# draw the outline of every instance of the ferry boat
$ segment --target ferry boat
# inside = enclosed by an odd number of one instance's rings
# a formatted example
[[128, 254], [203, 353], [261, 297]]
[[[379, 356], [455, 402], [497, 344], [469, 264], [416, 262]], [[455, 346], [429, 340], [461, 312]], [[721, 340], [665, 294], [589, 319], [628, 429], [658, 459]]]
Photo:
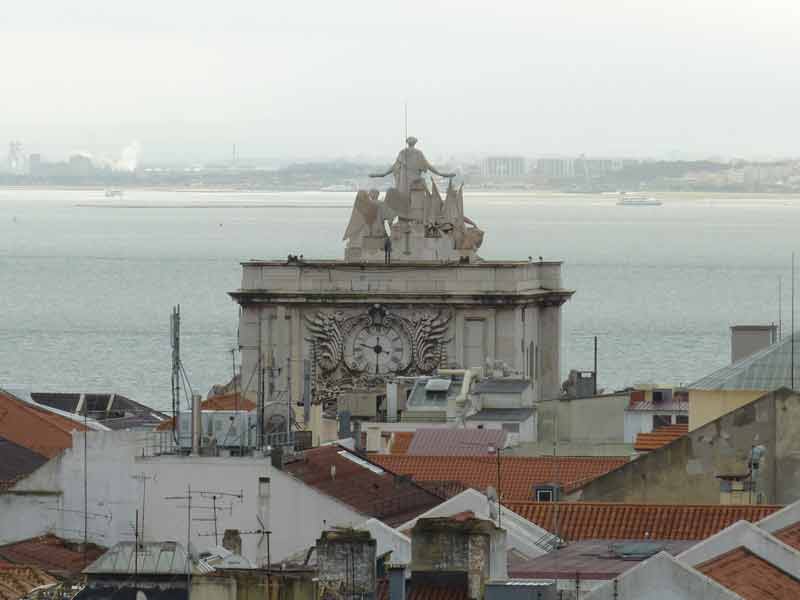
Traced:
[[662, 202], [656, 198], [639, 194], [627, 194], [624, 192], [620, 192], [618, 202], [617, 200], [617, 205], [622, 206], [661, 206]]

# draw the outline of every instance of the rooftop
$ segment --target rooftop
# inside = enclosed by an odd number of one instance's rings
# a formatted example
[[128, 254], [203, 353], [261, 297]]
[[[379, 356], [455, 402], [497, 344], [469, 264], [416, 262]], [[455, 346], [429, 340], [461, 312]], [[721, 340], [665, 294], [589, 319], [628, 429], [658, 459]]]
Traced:
[[0, 546], [0, 559], [19, 565], [31, 565], [60, 577], [66, 577], [77, 576], [88, 563], [96, 559], [105, 552], [103, 548], [90, 544], [85, 553], [75, 544], [52, 535], [46, 535]]
[[78, 414], [83, 414], [84, 410], [88, 410], [88, 416], [115, 430], [141, 428], [152, 428], [167, 418], [165, 414], [145, 406], [119, 394], [111, 393], [67, 393], [31, 392], [31, 397], [36, 403], [67, 412]]
[[441, 456], [483, 456], [487, 455], [489, 447], [504, 447], [507, 434], [501, 429], [463, 429], [441, 428], [422, 428], [415, 431], [405, 454], [410, 455]]
[[374, 462], [375, 455], [371, 455], [368, 460], [340, 446], [330, 445], [309, 450], [303, 453], [302, 459], [287, 463], [284, 468], [286, 472], [323, 493], [333, 497], [348, 505], [361, 514], [377, 518], [389, 525], [395, 526], [405, 522], [441, 503], [443, 498], [407, 479], [386, 471]]
[[[153, 575], [184, 575], [187, 571], [187, 555], [182, 545], [176, 542], [168, 541], [161, 542], [139, 542], [139, 548], [137, 553], [135, 542], [120, 542], [99, 557], [83, 571], [88, 574], [107, 575], [131, 574], [135, 573]], [[201, 561], [198, 563], [193, 561], [193, 572], [208, 572], [214, 570]]]
[[19, 480], [31, 473], [48, 460], [47, 458], [40, 454], [8, 440], [0, 436], [0, 490], [10, 487]]
[[36, 567], [15, 565], [4, 561], [0, 561], [0, 600], [17, 600], [20, 598], [27, 597], [31, 591], [41, 586], [48, 586], [58, 584], [55, 579]]
[[416, 432], [393, 432], [391, 440], [390, 452], [394, 454], [406, 454]]
[[739, 547], [698, 565], [694, 568], [747, 600], [778, 600], [792, 598], [800, 598], [800, 580], [788, 574], [744, 547]]
[[[552, 483], [559, 484], [568, 492], [582, 484], [624, 464], [629, 460], [625, 457], [525, 457], [500, 455], [500, 490], [504, 501], [527, 501], [532, 499], [534, 486]], [[456, 481], [484, 493], [489, 486], [497, 488], [497, 458], [493, 456], [421, 456], [377, 454], [370, 457], [372, 461], [398, 474], [409, 476], [418, 481]]]
[[49, 459], [55, 456], [72, 445], [72, 431], [83, 431], [87, 429], [82, 423], [52, 412], [44, 407], [40, 408], [28, 402], [22, 400], [0, 389], [0, 435], [8, 441], [25, 448]]
[[[406, 600], [468, 600], [469, 596], [466, 587], [455, 585], [436, 585], [428, 583], [416, 583], [412, 582], [406, 582]], [[375, 600], [390, 600], [389, 585], [388, 579], [384, 578], [377, 581], [375, 596]]]
[[562, 579], [573, 580], [579, 577], [581, 581], [586, 579], [597, 580], [611, 579], [630, 569], [639, 561], [646, 559], [649, 555], [634, 556], [625, 555], [624, 548], [627, 544], [634, 548], [645, 546], [652, 546], [653, 553], [665, 551], [673, 555], [680, 553], [697, 542], [690, 540], [620, 540], [611, 543], [607, 540], [581, 540], [533, 559], [509, 565], [509, 577], [516, 578], [543, 579]]
[[[690, 389], [711, 390], [760, 390], [769, 391], [784, 387], [791, 387], [792, 382], [791, 371], [792, 340], [794, 336], [788, 336], [783, 339], [751, 355], [724, 367], [694, 382], [686, 387]], [[794, 368], [794, 381], [800, 381], [800, 361], [796, 361]]]
[[755, 522], [777, 511], [781, 507], [766, 505], [674, 505], [574, 502], [505, 502], [506, 507], [528, 520], [568, 541], [602, 539], [702, 540], [741, 520]]
[[675, 424], [659, 427], [651, 432], [638, 433], [634, 445], [635, 451], [649, 451], [654, 450], [666, 445], [688, 433], [688, 423], [684, 424]]

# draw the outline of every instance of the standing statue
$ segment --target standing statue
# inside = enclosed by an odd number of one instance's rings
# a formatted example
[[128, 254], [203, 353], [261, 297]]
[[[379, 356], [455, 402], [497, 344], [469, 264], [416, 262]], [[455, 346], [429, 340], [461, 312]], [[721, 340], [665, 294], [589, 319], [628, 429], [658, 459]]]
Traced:
[[411, 189], [424, 189], [424, 183], [421, 187], [418, 183], [423, 181], [423, 174], [428, 171], [445, 178], [451, 179], [456, 176], [455, 173], [442, 173], [429, 163], [422, 151], [415, 148], [418, 139], [412, 136], [407, 138], [407, 147], [400, 151], [393, 165], [384, 172], [373, 174], [369, 177], [380, 178], [393, 174], [395, 182], [394, 189], [401, 194], [410, 194]]

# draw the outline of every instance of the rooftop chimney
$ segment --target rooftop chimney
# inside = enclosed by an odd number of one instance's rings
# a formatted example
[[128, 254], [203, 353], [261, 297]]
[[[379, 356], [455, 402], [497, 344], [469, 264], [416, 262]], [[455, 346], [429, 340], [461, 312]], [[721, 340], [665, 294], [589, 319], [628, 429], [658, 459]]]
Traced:
[[402, 564], [389, 564], [387, 566], [389, 582], [389, 600], [405, 600], [406, 596], [406, 579], [405, 577], [406, 565]]

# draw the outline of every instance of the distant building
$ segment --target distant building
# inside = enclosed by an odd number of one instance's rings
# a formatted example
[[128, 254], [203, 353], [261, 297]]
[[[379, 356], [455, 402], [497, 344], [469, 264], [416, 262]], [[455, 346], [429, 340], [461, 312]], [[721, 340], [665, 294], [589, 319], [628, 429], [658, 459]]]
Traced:
[[504, 178], [517, 178], [525, 176], [527, 173], [526, 162], [524, 158], [520, 156], [491, 156], [484, 159], [481, 164], [481, 176], [485, 177]]
[[536, 163], [536, 174], [548, 178], [558, 179], [571, 178], [576, 176], [576, 160], [571, 158], [539, 158]]

